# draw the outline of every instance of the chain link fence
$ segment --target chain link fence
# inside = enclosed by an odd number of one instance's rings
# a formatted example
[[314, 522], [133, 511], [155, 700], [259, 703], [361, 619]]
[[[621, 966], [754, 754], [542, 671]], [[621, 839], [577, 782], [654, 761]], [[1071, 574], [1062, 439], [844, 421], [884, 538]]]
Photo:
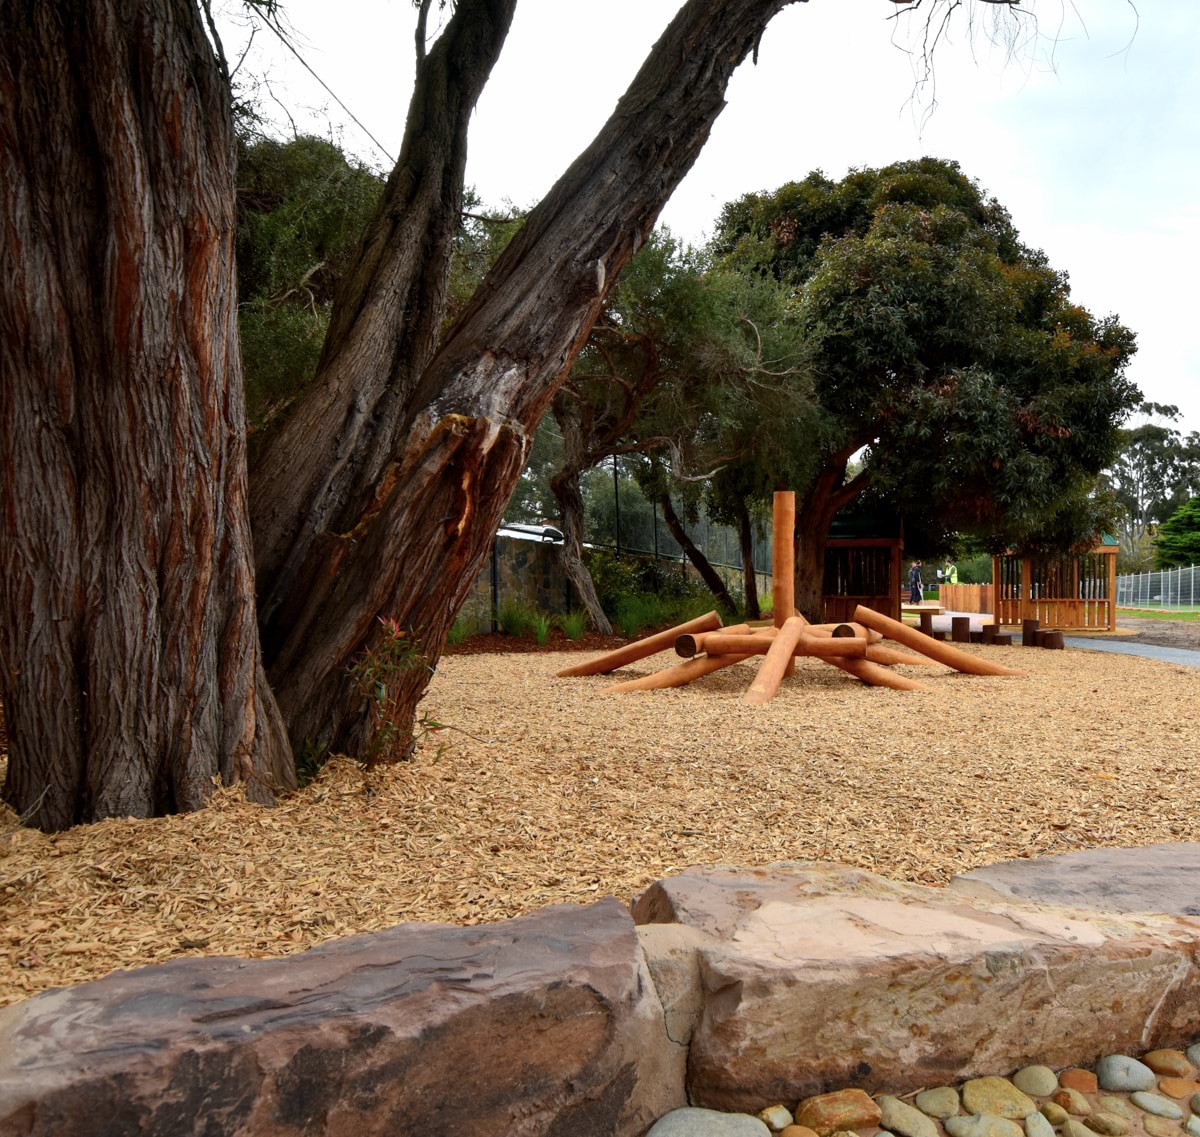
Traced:
[[1117, 592], [1116, 603], [1118, 607], [1192, 611], [1200, 611], [1200, 566], [1193, 565], [1169, 570], [1119, 575], [1117, 579]]

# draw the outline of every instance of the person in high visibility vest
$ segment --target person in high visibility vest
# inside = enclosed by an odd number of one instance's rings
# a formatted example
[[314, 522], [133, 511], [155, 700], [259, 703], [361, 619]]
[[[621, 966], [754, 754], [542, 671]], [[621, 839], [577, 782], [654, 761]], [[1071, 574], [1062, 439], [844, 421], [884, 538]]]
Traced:
[[957, 566], [951, 562], [947, 562], [945, 566], [943, 577], [944, 581], [949, 584], [954, 585], [958, 584]]

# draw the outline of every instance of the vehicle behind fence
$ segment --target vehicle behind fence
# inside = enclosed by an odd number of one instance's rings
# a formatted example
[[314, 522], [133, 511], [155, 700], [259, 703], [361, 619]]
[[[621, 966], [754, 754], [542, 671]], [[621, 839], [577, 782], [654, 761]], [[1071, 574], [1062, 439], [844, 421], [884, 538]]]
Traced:
[[1117, 607], [1191, 611], [1200, 611], [1200, 564], [1166, 570], [1120, 575], [1117, 579]]

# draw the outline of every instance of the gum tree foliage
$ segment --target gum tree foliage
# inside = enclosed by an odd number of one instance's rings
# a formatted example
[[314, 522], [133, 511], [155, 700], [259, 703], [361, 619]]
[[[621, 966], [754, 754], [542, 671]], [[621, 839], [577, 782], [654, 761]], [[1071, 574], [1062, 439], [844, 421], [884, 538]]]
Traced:
[[[0, 548], [0, 679], [11, 748], [4, 799], [32, 824], [51, 829], [112, 815], [142, 816], [202, 806], [215, 782], [242, 782], [262, 802], [295, 784], [293, 751], [367, 753], [376, 722], [351, 669], [398, 626], [422, 661], [394, 677], [391, 704], [401, 730], [409, 730], [449, 626], [465, 598], [529, 453], [536, 426], [600, 312], [608, 289], [705, 143], [734, 69], [757, 48], [766, 24], [793, 0], [687, 0], [661, 35], [608, 121], [552, 188], [448, 326], [451, 260], [463, 209], [467, 124], [507, 35], [517, 0], [456, 0], [432, 31], [433, 0], [415, 0], [417, 68], [400, 155], [335, 295], [314, 380], [270, 439], [247, 485], [245, 408], [234, 290], [235, 143], [228, 72], [204, 5], [188, 0], [0, 0], [0, 221], [7, 236], [0, 244], [0, 433], [5, 453]], [[941, 0], [923, 11], [949, 15], [962, 5]]]
[[1160, 526], [1155, 543], [1155, 564], [1159, 569], [1200, 564], [1200, 495], [1183, 502]]
[[[1052, 268], [1042, 253], [1024, 246], [1006, 210], [950, 161], [927, 158], [856, 171], [837, 183], [816, 172], [771, 194], [750, 194], [724, 208], [715, 241], [718, 254], [731, 265], [768, 275], [794, 288], [813, 359], [825, 433], [812, 441], [820, 459], [817, 474], [798, 484], [796, 603], [810, 616], [819, 609], [825, 538], [834, 515], [867, 491], [904, 513], [907, 526], [931, 549], [948, 547], [954, 533], [969, 534], [993, 548], [1013, 543], [1034, 547], [1063, 547], [1088, 540], [1111, 516], [1111, 500], [1095, 493], [1096, 477], [1117, 453], [1118, 425], [1140, 397], [1123, 372], [1134, 350], [1134, 335], [1114, 317], [1098, 319], [1071, 301], [1066, 274]], [[848, 479], [848, 463], [862, 450], [861, 470]]]
[[1165, 423], [1178, 418], [1178, 407], [1146, 402], [1136, 412], [1148, 420], [1120, 432], [1120, 449], [1116, 459], [1103, 475], [1102, 482], [1115, 496], [1122, 510], [1118, 523], [1121, 545], [1122, 571], [1141, 571], [1148, 568], [1152, 557], [1152, 534], [1154, 526], [1171, 515], [1191, 496], [1200, 492], [1200, 433], [1192, 432], [1187, 436]]

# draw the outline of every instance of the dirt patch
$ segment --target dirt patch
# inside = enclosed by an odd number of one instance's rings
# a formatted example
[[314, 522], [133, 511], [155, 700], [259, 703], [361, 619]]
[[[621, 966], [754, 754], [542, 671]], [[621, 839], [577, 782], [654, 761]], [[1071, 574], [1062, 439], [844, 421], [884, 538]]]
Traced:
[[626, 901], [657, 878], [696, 864], [761, 865], [789, 859], [834, 861], [937, 886], [958, 872], [998, 861], [1097, 846], [1137, 845], [1195, 838], [1185, 804], [1195, 796], [1194, 755], [1200, 751], [1200, 671], [1111, 653], [971, 647], [974, 651], [1027, 669], [1026, 678], [976, 678], [928, 668], [919, 674], [934, 690], [909, 694], [867, 687], [816, 661], [802, 660], [776, 700], [757, 710], [739, 702], [755, 671], [748, 662], [681, 689], [621, 696], [605, 693], [609, 684], [674, 662], [665, 654], [609, 677], [561, 680], [553, 676], [571, 657], [560, 653], [454, 654], [442, 660], [424, 705], [435, 720], [460, 727], [424, 737], [413, 762], [367, 775], [347, 760], [332, 763], [315, 783], [271, 809], [249, 805], [234, 791], [220, 791], [207, 811], [154, 821], [112, 820], [51, 837], [16, 827], [12, 811], [0, 811], [0, 1002], [12, 1002], [37, 991], [187, 954], [285, 955], [335, 937], [417, 919], [470, 924], [512, 916], [555, 902], [585, 903], [610, 893]]
[[1116, 639], [1137, 643], [1200, 651], [1200, 616], [1189, 619], [1163, 620], [1131, 616], [1118, 612], [1117, 622], [1119, 628], [1136, 632], [1136, 636], [1101, 636], [1088, 638]]

